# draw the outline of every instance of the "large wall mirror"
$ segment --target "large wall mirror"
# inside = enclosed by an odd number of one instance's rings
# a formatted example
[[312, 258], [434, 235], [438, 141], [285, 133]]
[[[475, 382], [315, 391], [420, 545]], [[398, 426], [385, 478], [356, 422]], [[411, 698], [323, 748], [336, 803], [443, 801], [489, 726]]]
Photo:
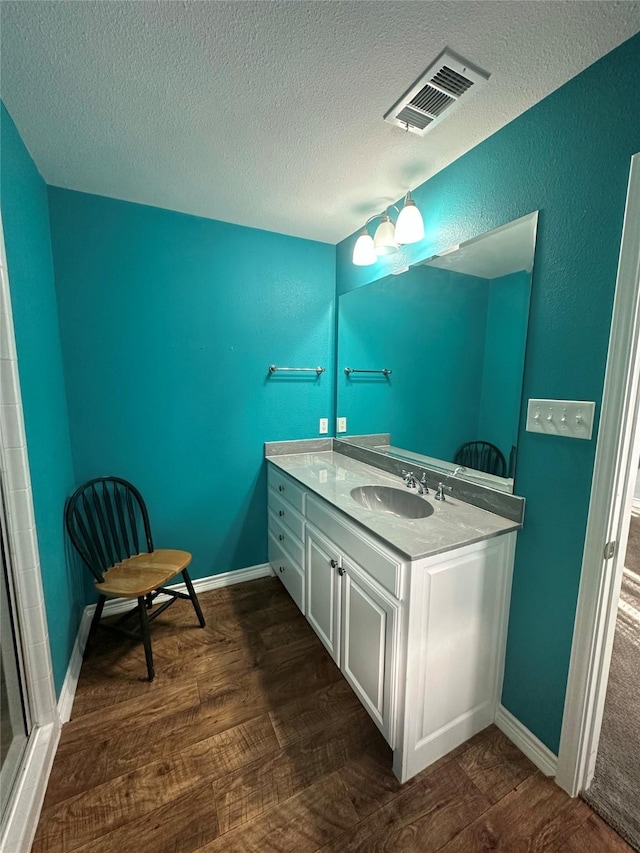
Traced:
[[[414, 265], [398, 275], [391, 275], [339, 296], [337, 416], [347, 418], [348, 433], [340, 437], [408, 461], [445, 471], [464, 464], [461, 476], [506, 491], [513, 491], [537, 216], [537, 211]], [[374, 434], [388, 434], [389, 438], [359, 438]]]

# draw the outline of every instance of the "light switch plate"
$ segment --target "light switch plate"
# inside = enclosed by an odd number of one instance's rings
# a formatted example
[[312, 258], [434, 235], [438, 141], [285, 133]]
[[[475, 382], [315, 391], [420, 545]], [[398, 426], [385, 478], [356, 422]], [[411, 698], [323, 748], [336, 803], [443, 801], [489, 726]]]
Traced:
[[320, 418], [319, 421], [319, 434], [328, 434], [328, 418]]
[[528, 403], [526, 427], [527, 431], [550, 435], [554, 435], [582, 439], [591, 439], [592, 435], [595, 407], [595, 403], [591, 401], [578, 401], [543, 399], [530, 399]]
[[337, 433], [345, 433], [347, 430], [347, 421], [346, 417], [337, 417]]

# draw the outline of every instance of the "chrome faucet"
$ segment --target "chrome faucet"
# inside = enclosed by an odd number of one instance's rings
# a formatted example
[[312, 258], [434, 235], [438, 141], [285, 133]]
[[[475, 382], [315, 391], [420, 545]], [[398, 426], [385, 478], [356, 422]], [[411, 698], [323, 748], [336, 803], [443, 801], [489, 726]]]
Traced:
[[418, 488], [418, 494], [423, 495], [429, 494], [429, 492], [425, 473], [423, 471], [422, 477], [419, 481], [412, 472], [408, 472], [403, 470], [401, 474], [407, 488]]

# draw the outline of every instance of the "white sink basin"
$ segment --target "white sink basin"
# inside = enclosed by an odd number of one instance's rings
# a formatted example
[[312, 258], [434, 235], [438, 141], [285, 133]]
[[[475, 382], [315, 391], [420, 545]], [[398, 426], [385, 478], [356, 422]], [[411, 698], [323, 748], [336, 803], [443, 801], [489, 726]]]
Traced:
[[359, 504], [369, 510], [378, 511], [397, 516], [411, 519], [426, 518], [434, 512], [433, 506], [418, 495], [404, 490], [386, 486], [376, 485], [367, 485], [353, 488], [350, 493], [351, 497]]

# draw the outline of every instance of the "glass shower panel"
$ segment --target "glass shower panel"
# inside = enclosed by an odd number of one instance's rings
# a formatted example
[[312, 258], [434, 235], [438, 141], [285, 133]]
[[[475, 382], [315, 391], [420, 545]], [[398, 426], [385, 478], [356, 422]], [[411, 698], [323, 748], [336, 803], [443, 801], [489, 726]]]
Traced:
[[0, 500], [0, 556], [1, 560], [0, 573], [0, 816], [4, 813], [20, 768], [27, 741], [29, 727], [27, 710], [24, 700], [22, 685], [20, 652], [17, 629], [14, 620], [14, 611], [6, 533], [4, 509]]

